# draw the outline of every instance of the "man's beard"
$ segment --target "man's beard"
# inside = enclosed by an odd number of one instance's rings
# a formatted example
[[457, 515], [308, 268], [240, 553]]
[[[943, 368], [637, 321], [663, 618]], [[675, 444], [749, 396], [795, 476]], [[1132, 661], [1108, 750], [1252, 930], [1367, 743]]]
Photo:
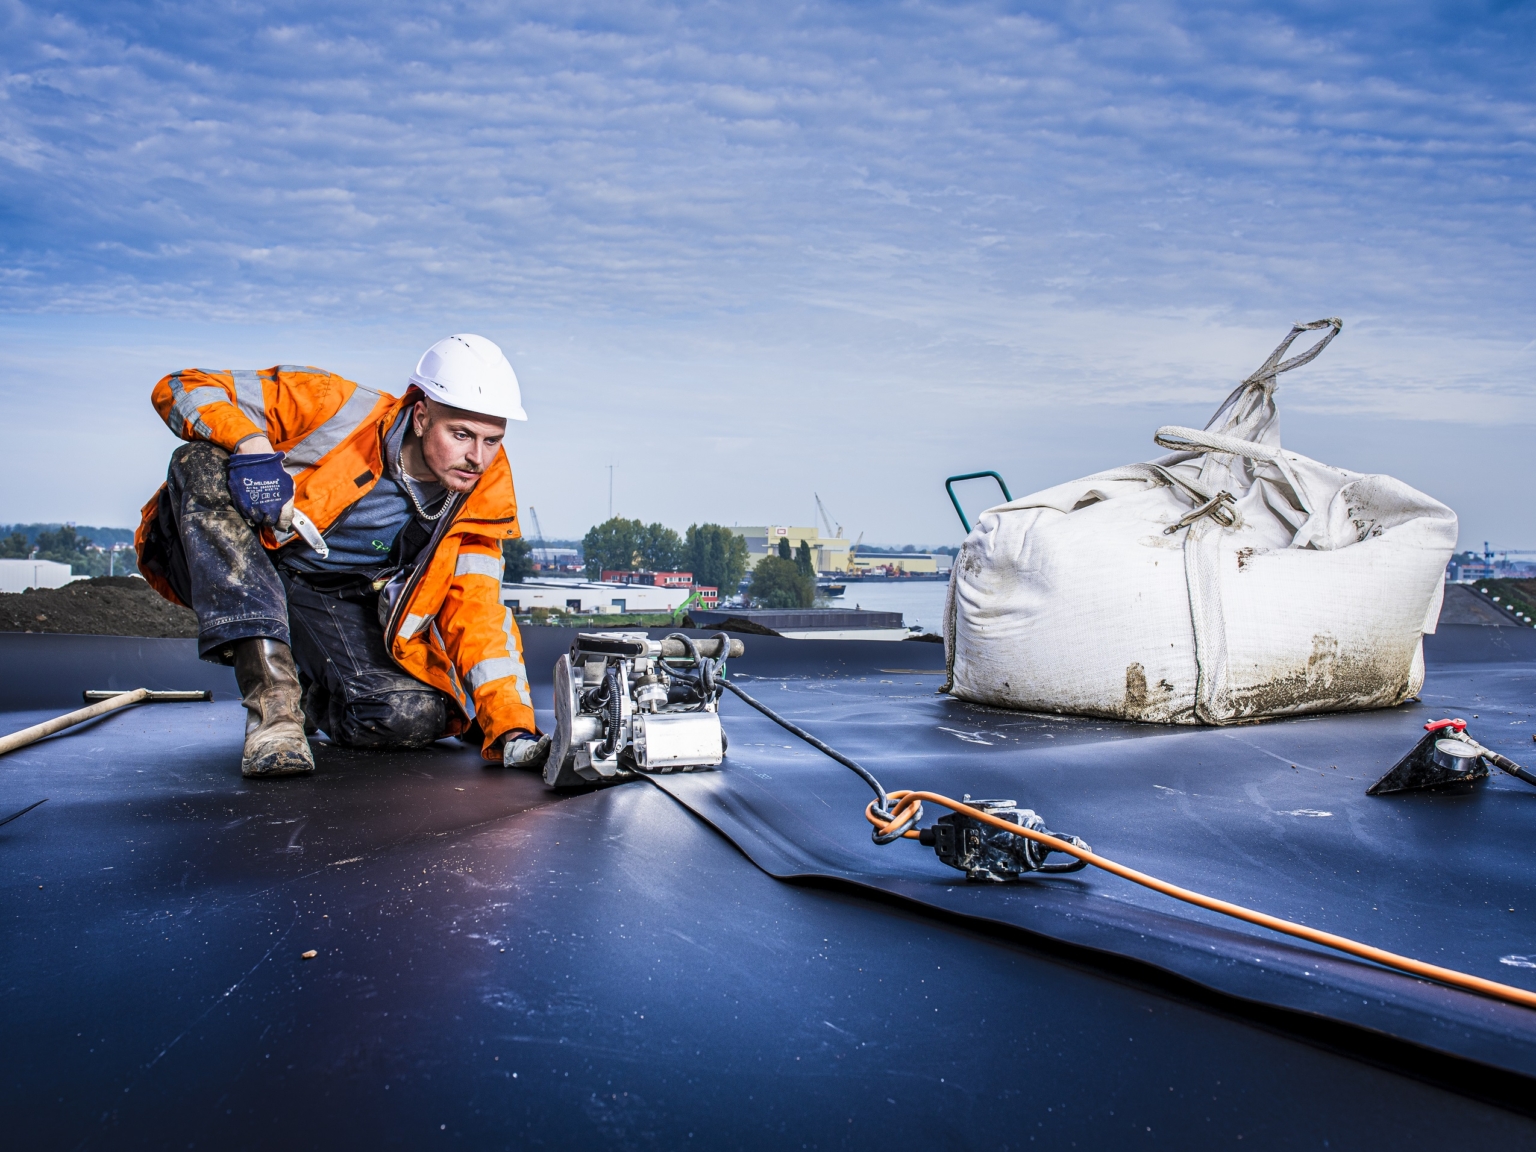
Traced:
[[[453, 465], [451, 469], [445, 470], [449, 475], [449, 479], [440, 479], [441, 484], [453, 491], [463, 494], [473, 489], [484, 472], [483, 467], [476, 467], [466, 462], [462, 461]], [[463, 480], [462, 475], [454, 476], [454, 472], [461, 473], [469, 473], [473, 476], [467, 482]]]

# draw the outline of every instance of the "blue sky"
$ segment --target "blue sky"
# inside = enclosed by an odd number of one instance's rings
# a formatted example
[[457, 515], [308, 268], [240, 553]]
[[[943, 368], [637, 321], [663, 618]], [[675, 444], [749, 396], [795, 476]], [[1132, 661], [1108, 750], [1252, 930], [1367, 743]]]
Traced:
[[653, 521], [808, 522], [816, 490], [851, 534], [882, 542], [955, 542], [960, 532], [941, 489], [946, 473], [997, 467], [1017, 494], [1152, 454], [1159, 424], [1201, 422], [1297, 319], [1341, 315], [1346, 330], [1318, 362], [1284, 379], [1279, 395], [1286, 446], [1344, 467], [1393, 473], [1457, 508], [1465, 541], [1536, 547], [1531, 431], [1536, 425], [1536, 4], [945, 4], [0, 3], [0, 383], [13, 431], [0, 465], [0, 519], [130, 523], [174, 444], [146, 403], [153, 380], [176, 367], [254, 367], [303, 361], [397, 391], [427, 343], [451, 331], [476, 330], [502, 343], [520, 373], [531, 421], [508, 437], [520, 493], [551, 535], [578, 534], [607, 514], [607, 464], [616, 464], [616, 511]]

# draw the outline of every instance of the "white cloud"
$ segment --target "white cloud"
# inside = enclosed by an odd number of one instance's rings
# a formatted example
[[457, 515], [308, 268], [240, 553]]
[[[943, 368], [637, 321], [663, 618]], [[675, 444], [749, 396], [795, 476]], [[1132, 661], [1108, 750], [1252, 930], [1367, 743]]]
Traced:
[[[1284, 15], [1243, 5], [1072, 5], [1022, 14], [998, 5], [285, 4], [35, 7], [12, 0], [1, 9], [0, 309], [11, 314], [0, 392], [12, 401], [24, 366], [49, 361], [84, 395], [115, 365], [135, 364], [134, 390], [200, 354], [355, 365], [391, 376], [440, 330], [476, 326], [526, 350], [520, 367], [551, 428], [518, 473], [526, 490], [573, 453], [620, 454], [686, 430], [712, 468], [751, 467], [721, 496], [636, 479], [634, 514], [660, 518], [783, 519], [773, 507], [845, 477], [840, 513], [885, 539], [940, 538], [951, 530], [937, 486], [943, 472], [1025, 455], [1040, 414], [1097, 442], [1052, 447], [1039, 466], [1084, 471], [1110, 449], [1142, 455], [1160, 404], [1192, 420], [1264, 356], [1291, 320], [1343, 314], [1347, 333], [1281, 397], [1287, 411], [1361, 421], [1418, 420], [1464, 428], [1533, 423], [1533, 217], [1536, 146], [1529, 12], [1447, 17], [1394, 5]], [[538, 503], [579, 531], [602, 509], [574, 485], [550, 485]], [[0, 469], [12, 492], [39, 466], [25, 451]], [[1501, 492], [1519, 489], [1518, 464], [1486, 459]], [[1503, 532], [1536, 529], [1512, 498]], [[1409, 480], [1424, 463], [1406, 449], [1395, 468]]]

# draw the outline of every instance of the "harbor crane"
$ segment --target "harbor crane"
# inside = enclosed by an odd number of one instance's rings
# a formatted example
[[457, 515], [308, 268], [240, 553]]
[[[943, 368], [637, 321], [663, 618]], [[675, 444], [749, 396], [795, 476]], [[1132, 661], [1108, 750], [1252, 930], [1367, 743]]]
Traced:
[[860, 535], [850, 550], [848, 556], [848, 566], [847, 570], [850, 576], [856, 574], [855, 560], [859, 547], [861, 544], [864, 533], [861, 531]]
[[813, 496], [824, 526], [829, 534], [835, 538], [840, 538], [844, 535], [842, 525], [838, 524], [834, 532], [832, 520], [818, 494], [813, 492]]
[[1483, 554], [1486, 563], [1493, 564], [1495, 556], [1506, 557], [1513, 555], [1536, 555], [1536, 550], [1508, 549], [1492, 549], [1489, 543], [1485, 540]]
[[545, 545], [541, 527], [534, 506], [529, 505], [529, 513], [533, 521], [535, 532], [535, 539], [538, 545], [541, 567], [548, 564], [548, 551]]

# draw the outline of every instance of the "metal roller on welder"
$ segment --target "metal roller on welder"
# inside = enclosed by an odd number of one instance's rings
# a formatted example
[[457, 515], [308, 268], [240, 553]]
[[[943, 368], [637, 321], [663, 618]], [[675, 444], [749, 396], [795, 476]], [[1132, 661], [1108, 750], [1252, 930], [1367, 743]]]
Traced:
[[1489, 776], [1489, 764], [1536, 787], [1536, 774], [1478, 743], [1466, 731], [1466, 721], [1459, 719], [1444, 719], [1425, 723], [1425, 734], [1408, 754], [1367, 790], [1367, 795], [1375, 796], [1433, 788], [1470, 784]]
[[722, 634], [699, 640], [677, 632], [657, 641], [640, 632], [579, 633], [569, 652], [559, 657], [553, 670], [556, 725], [543, 779], [552, 787], [565, 788], [636, 778], [641, 773], [665, 773], [711, 769], [721, 762], [728, 744], [717, 712], [727, 660], [744, 654], [743, 642]]

